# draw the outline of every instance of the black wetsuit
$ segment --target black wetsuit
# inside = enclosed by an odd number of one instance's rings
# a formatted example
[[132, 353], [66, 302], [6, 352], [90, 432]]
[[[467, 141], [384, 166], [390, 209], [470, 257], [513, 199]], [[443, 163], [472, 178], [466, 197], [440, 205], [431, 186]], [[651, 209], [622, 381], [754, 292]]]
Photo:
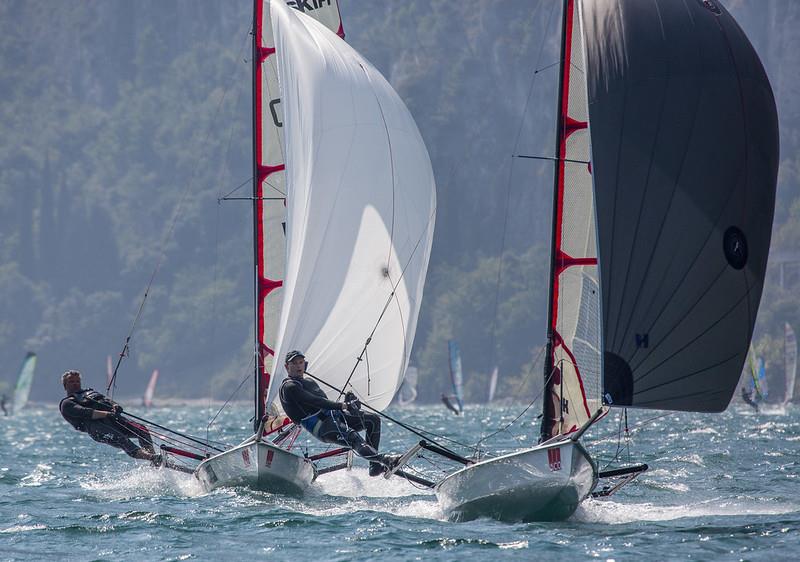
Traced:
[[757, 413], [759, 410], [759, 406], [757, 401], [753, 399], [752, 394], [756, 394], [754, 391], [751, 395], [744, 386], [741, 389], [741, 394], [743, 401], [755, 409]]
[[[119, 404], [92, 389], [81, 389], [80, 391], [70, 394], [60, 402], [59, 408], [62, 415], [75, 429], [89, 434], [93, 440], [122, 449], [131, 457], [136, 457], [140, 449], [144, 449], [150, 453], [154, 453], [153, 443], [149, 431], [145, 427], [125, 419], [110, 417], [98, 419], [92, 419], [92, 414], [95, 410], [110, 411]], [[137, 438], [141, 446], [136, 446], [130, 439]]]
[[[381, 427], [380, 418], [373, 413], [360, 411], [354, 414], [341, 411], [339, 403], [328, 400], [324, 392], [313, 380], [306, 378], [299, 379], [287, 378], [282, 383], [279, 393], [282, 406], [288, 417], [294, 422], [301, 425], [316, 437], [322, 441], [352, 448], [361, 457], [372, 460], [382, 460], [382, 456], [378, 454]], [[366, 441], [356, 432], [366, 430]]]

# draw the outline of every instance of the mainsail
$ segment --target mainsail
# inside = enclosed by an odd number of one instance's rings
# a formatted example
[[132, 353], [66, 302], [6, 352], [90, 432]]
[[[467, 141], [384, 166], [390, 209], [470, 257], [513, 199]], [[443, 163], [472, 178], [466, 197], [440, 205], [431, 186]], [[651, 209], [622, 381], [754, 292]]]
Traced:
[[[278, 65], [268, 0], [255, 1], [255, 33], [257, 40], [254, 45], [253, 61], [254, 167], [254, 215], [256, 310], [256, 340], [259, 349], [256, 382], [256, 414], [254, 423], [257, 427], [264, 413], [265, 397], [270, 375], [283, 362], [274, 362], [274, 355], [282, 300], [281, 290], [284, 276], [286, 245], [285, 229], [287, 192], [285, 175], [284, 126], [283, 106], [278, 81]], [[289, 0], [287, 4], [319, 21], [343, 38], [344, 34], [337, 0], [327, 0], [309, 3]]]
[[582, 426], [601, 406], [600, 381], [601, 377], [600, 293], [597, 266], [597, 246], [590, 160], [589, 125], [583, 45], [577, 2], [568, 0], [565, 5], [562, 41], [562, 59], [557, 124], [557, 158], [554, 193], [554, 210], [552, 231], [550, 296], [548, 310], [548, 346], [545, 364], [545, 391], [541, 436], [545, 440], [556, 435], [573, 432]]
[[669, 1], [599, 0], [583, 3], [592, 157], [601, 276], [605, 398], [611, 405], [675, 410], [716, 412], [726, 408], [735, 389], [746, 356], [763, 287], [773, 218], [779, 146], [777, 115], [772, 91], [758, 56], [740, 27], [716, 0]]
[[[389, 404], [400, 385], [411, 352], [433, 234], [435, 202], [435, 186], [429, 157], [415, 122], [400, 98], [374, 66], [323, 25], [276, 1], [270, 3], [281, 93], [285, 139], [287, 206], [287, 257], [276, 349], [278, 359], [292, 348], [306, 352], [311, 374], [340, 389], [345, 384], [374, 409], [383, 409]], [[273, 402], [285, 372], [280, 368], [270, 382], [267, 403]]]
[[791, 402], [794, 397], [795, 386], [796, 382], [797, 360], [797, 341], [793, 328], [787, 323], [785, 323], [784, 336], [784, 361], [785, 387], [784, 404]]
[[20, 413], [27, 404], [33, 380], [37, 358], [36, 354], [32, 352], [28, 352], [22, 363], [18, 376], [15, 388], [13, 400], [13, 408], [12, 413], [16, 415]]

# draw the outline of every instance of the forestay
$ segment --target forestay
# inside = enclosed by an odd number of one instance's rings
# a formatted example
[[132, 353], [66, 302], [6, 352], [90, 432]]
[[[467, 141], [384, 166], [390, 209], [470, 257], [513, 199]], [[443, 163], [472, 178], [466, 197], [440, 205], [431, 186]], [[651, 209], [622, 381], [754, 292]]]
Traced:
[[717, 0], [688, 0], [682, 1], [599, 0], [583, 3], [592, 145], [592, 170], [596, 197], [603, 314], [605, 392], [612, 405], [692, 411], [721, 411], [726, 407], [736, 387], [751, 337], [765, 275], [774, 207], [779, 146], [777, 116], [772, 91], [758, 56], [735, 21]]
[[[388, 405], [401, 382], [411, 350], [430, 251], [434, 225], [435, 187], [428, 153], [409, 111], [388, 83], [370, 63], [323, 25], [275, 1], [270, 5], [277, 54], [286, 149], [287, 217], [287, 260], [276, 356], [281, 357], [290, 349], [303, 349], [310, 361], [309, 372], [339, 388], [355, 369], [350, 382], [356, 393], [373, 407], [381, 409]], [[286, 370], [279, 369], [270, 386], [267, 401], [273, 401]], [[357, 360], [366, 345], [362, 362]]]

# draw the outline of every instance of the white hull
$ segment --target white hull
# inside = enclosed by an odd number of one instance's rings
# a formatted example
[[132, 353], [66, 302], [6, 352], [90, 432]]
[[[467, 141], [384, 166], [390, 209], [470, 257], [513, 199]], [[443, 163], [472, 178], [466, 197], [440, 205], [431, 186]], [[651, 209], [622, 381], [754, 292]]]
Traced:
[[436, 486], [435, 491], [441, 507], [448, 518], [455, 521], [469, 520], [480, 517], [488, 517], [506, 521], [526, 521], [559, 520], [569, 517], [597, 485], [597, 466], [583, 447], [577, 442], [566, 440], [554, 443], [550, 443], [477, 463], [466, 467], [448, 476]]
[[195, 476], [208, 491], [225, 486], [242, 486], [271, 492], [301, 495], [315, 478], [315, 469], [311, 461], [299, 455], [280, 448], [270, 443], [249, 441], [203, 461], [194, 472]]

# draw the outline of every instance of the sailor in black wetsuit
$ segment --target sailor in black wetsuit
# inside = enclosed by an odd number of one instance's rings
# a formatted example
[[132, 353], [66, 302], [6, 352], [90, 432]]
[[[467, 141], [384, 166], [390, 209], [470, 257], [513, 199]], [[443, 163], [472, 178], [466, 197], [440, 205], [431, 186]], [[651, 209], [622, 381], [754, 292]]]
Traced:
[[[351, 448], [356, 454], [370, 461], [369, 475], [376, 476], [381, 474], [397, 460], [394, 455], [385, 455], [378, 453], [380, 438], [380, 418], [375, 414], [361, 411], [359, 399], [350, 391], [345, 396], [345, 402], [335, 402], [327, 399], [325, 392], [314, 381], [303, 377], [308, 363], [301, 351], [291, 351], [286, 356], [285, 366], [289, 375], [281, 385], [279, 393], [280, 401], [287, 416], [294, 422], [301, 425], [319, 440]], [[366, 441], [356, 432], [366, 430]]]
[[[122, 449], [131, 457], [149, 461], [158, 466], [162, 456], [155, 453], [151, 436], [146, 427], [120, 417], [122, 409], [117, 403], [94, 390], [81, 388], [81, 374], [77, 371], [71, 370], [62, 374], [62, 383], [68, 395], [62, 400], [59, 406], [61, 414], [76, 430], [88, 433], [93, 440]], [[138, 439], [140, 446], [133, 444], [132, 438]]]

